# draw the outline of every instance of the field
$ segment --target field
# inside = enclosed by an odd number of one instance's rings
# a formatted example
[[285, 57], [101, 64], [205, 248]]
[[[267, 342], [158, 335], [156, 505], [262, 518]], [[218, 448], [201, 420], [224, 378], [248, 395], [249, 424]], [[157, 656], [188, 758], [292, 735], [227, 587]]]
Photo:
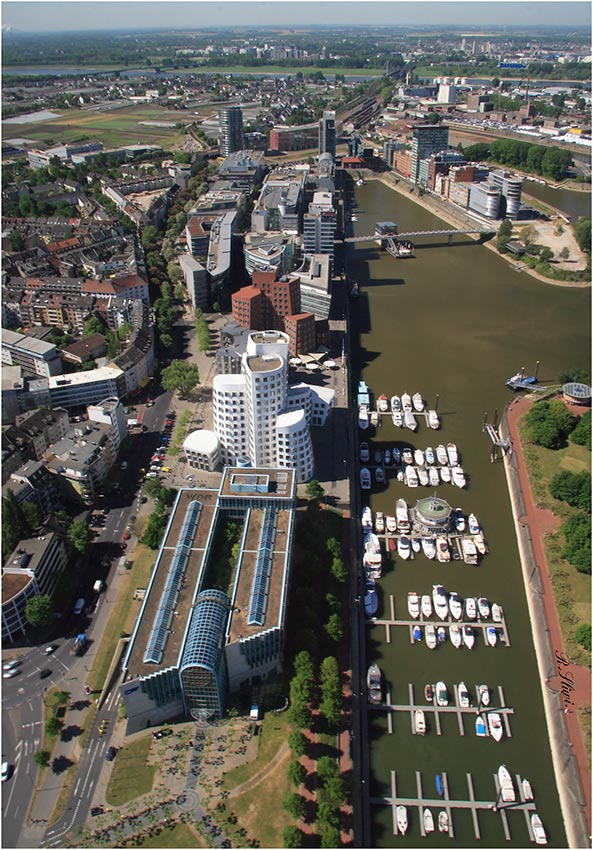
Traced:
[[179, 122], [188, 123], [195, 118], [191, 112], [173, 111], [152, 105], [145, 104], [136, 106], [127, 106], [96, 110], [56, 110], [59, 114], [59, 118], [30, 124], [1, 124], [4, 141], [25, 137], [39, 142], [64, 143], [79, 141], [101, 141], [108, 149], [128, 144], [157, 144], [169, 149], [181, 147], [185, 139], [185, 131], [174, 128], [144, 126], [140, 123], [146, 121]]
[[118, 806], [135, 799], [151, 791], [157, 766], [146, 763], [152, 740], [152, 736], [148, 735], [142, 738], [127, 744], [120, 749], [114, 761], [111, 775], [105, 796], [106, 802], [111, 806]]

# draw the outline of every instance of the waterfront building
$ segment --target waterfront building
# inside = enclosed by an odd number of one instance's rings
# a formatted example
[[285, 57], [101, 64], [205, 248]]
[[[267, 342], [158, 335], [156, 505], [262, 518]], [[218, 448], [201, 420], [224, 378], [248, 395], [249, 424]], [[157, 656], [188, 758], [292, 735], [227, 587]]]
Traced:
[[13, 643], [19, 635], [26, 634], [30, 627], [25, 614], [27, 601], [37, 595], [47, 595], [52, 596], [59, 578], [67, 563], [67, 555], [64, 542], [56, 532], [45, 532], [41, 537], [22, 540], [3, 566], [1, 583], [2, 589], [2, 641]]
[[489, 182], [483, 183], [471, 183], [469, 186], [469, 197], [468, 208], [486, 218], [493, 220], [499, 219], [502, 192], [499, 186]]
[[421, 160], [419, 164], [418, 183], [429, 188], [434, 191], [436, 184], [437, 175], [447, 174], [452, 166], [459, 166], [465, 163], [465, 158], [463, 154], [457, 151], [444, 150], [437, 153], [431, 154], [428, 158]]
[[319, 150], [319, 154], [329, 153], [335, 158], [336, 150], [336, 115], [335, 111], [324, 110], [319, 123], [319, 139], [318, 144]]
[[243, 150], [243, 120], [241, 107], [237, 106], [230, 106], [221, 109], [219, 114], [220, 134], [220, 152], [222, 156], [226, 157], [235, 152]]
[[411, 170], [410, 176], [414, 183], [417, 183], [419, 178], [419, 169], [421, 160], [428, 158], [430, 154], [445, 150], [448, 146], [448, 126], [444, 126], [439, 124], [422, 124], [414, 127], [412, 131]]
[[443, 499], [432, 496], [418, 501], [412, 511], [412, 519], [415, 530], [431, 535], [442, 534], [446, 534], [450, 529], [451, 525], [452, 507]]
[[494, 185], [499, 187], [506, 202], [505, 217], [513, 220], [517, 219], [520, 211], [522, 189], [523, 181], [510, 173], [501, 169], [497, 169], [490, 172], [489, 178]]
[[[291, 469], [226, 467], [218, 489], [183, 489], [178, 492], [123, 665], [124, 677], [120, 690], [127, 715], [128, 734], [182, 715], [195, 720], [212, 720], [222, 717], [229, 694], [253, 686], [282, 670], [287, 596], [289, 584], [296, 487], [295, 477]], [[220, 533], [224, 533], [231, 521], [238, 528], [236, 564], [230, 579], [215, 558], [215, 542]]]
[[294, 251], [294, 237], [275, 232], [257, 233], [246, 233], [244, 239], [244, 250], [245, 266], [248, 274], [252, 275], [254, 271], [274, 271], [278, 277], [292, 270]]
[[298, 278], [300, 287], [300, 305], [303, 312], [313, 313], [316, 318], [325, 320], [329, 318], [332, 300], [330, 266], [330, 257], [326, 254], [305, 254], [301, 266], [292, 273], [292, 277]]
[[329, 254], [333, 263], [335, 233], [337, 221], [336, 211], [333, 205], [333, 195], [329, 192], [315, 192], [313, 200], [309, 205], [308, 211], [303, 218], [303, 253]]

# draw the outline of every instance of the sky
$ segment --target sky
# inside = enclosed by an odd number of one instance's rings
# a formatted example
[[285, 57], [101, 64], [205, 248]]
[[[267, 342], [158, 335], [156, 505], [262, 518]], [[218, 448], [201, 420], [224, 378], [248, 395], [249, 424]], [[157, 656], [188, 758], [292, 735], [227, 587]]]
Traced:
[[185, 0], [181, 2], [156, 2], [108, 0], [104, 2], [79, 2], [72, 0], [37, 2], [7, 0], [1, 3], [2, 28], [30, 32], [145, 28], [195, 28], [236, 25], [286, 26], [327, 25], [338, 21], [343, 24], [383, 24], [387, 25], [420, 24], [486, 27], [490, 25], [523, 26], [534, 23], [538, 25], [591, 26], [591, 4], [587, 2], [559, 2], [555, 0], [538, 0], [534, 2], [519, 2], [515, 0], [483, 0], [479, 2], [436, 2], [420, 0], [409, 2], [361, 0], [336, 0], [293, 2], [289, 0], [274, 0], [270, 2], [252, 2]]

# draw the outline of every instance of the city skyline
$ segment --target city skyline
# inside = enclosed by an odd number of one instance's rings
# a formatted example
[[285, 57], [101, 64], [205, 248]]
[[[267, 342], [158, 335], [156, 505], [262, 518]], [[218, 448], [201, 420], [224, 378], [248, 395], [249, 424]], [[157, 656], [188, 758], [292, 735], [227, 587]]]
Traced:
[[[36, 33], [41, 32], [123, 30], [137, 27], [140, 20], [143, 30], [155, 28], [178, 29], [197, 29], [234, 26], [268, 27], [283, 26], [299, 28], [334, 24], [338, 21], [345, 26], [360, 25], [360, 5], [354, 1], [334, 0], [321, 4], [307, 0], [295, 3], [281, 2], [226, 2], [198, 2], [191, 0], [167, 3], [135, 1], [119, 3], [114, 1], [77, 3], [71, 0], [41, 2], [18, 1], [2, 3], [2, 30]], [[537, 2], [517, 2], [506, 0], [497, 3], [477, 2], [436, 2], [432, 1], [388, 2], [365, 2], [364, 24], [374, 26], [426, 26], [429, 21], [432, 26], [487, 27], [503, 27], [507, 30], [531, 25], [557, 27], [591, 27], [591, 5], [585, 2], [557, 2], [553, 0], [541, 0]], [[508, 12], [512, 3], [512, 17]]]

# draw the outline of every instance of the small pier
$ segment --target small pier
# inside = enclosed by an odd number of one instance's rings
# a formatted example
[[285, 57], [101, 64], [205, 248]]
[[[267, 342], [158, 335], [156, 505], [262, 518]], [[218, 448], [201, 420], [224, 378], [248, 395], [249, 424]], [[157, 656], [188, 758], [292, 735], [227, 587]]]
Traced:
[[472, 773], [466, 773], [467, 799], [451, 799], [447, 773], [442, 773], [443, 797], [424, 795], [423, 778], [420, 771], [415, 771], [416, 797], [404, 797], [398, 795], [396, 770], [392, 770], [390, 774], [391, 796], [370, 796], [371, 805], [389, 805], [392, 809], [393, 834], [398, 836], [396, 806], [401, 805], [417, 810], [416, 816], [421, 837], [425, 837], [423, 811], [426, 807], [440, 811], [445, 810], [448, 815], [448, 836], [454, 838], [454, 825], [453, 818], [454, 810], [471, 810], [475, 839], [480, 841], [481, 835], [478, 812], [488, 812], [500, 816], [506, 841], [511, 841], [511, 834], [506, 811], [510, 808], [524, 812], [529, 836], [533, 842], [533, 834], [530, 822], [530, 816], [536, 809], [535, 801], [525, 801], [521, 789], [521, 776], [515, 776], [520, 795], [519, 800], [513, 803], [502, 803], [500, 799], [500, 788], [497, 775], [493, 775], [496, 798], [492, 800], [480, 800], [475, 797]]
[[498, 411], [495, 409], [493, 424], [488, 423], [487, 418], [488, 414], [485, 412], [481, 430], [490, 437], [493, 445], [491, 452], [491, 462], [497, 461], [498, 457], [499, 448], [504, 456], [508, 452], [512, 452], [512, 444], [510, 440], [501, 438], [499, 431], [498, 418]]

